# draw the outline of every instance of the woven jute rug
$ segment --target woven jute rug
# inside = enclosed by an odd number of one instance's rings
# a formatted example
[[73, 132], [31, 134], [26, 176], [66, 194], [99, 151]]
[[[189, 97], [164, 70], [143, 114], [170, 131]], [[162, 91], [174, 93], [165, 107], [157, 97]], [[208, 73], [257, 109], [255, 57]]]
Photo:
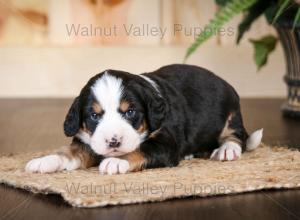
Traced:
[[197, 196], [201, 197], [225, 194], [232, 194], [272, 188], [295, 188], [300, 187], [300, 151], [281, 147], [272, 147], [261, 145], [259, 148], [251, 152], [246, 152], [239, 161], [225, 162], [213, 161], [206, 159], [194, 159], [182, 161], [178, 167], [146, 170], [141, 172], [115, 175], [112, 176], [99, 174], [98, 169], [94, 168], [86, 170], [65, 171], [51, 174], [32, 174], [24, 172], [24, 167], [27, 161], [35, 157], [43, 156], [47, 153], [22, 154], [5, 156], [0, 156], [0, 183], [7, 184], [18, 188], [22, 188], [37, 193], [51, 193], [60, 194], [69, 204], [79, 207], [96, 207], [110, 205], [160, 201], [173, 198], [180, 198], [192, 196]]

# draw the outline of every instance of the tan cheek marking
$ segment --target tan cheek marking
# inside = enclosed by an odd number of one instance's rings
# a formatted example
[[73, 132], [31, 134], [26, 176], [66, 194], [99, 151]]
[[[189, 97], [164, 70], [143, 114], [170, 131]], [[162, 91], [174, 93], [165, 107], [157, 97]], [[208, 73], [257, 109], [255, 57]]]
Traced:
[[123, 100], [123, 102], [122, 100], [119, 107], [122, 112], [125, 112], [129, 109], [130, 105], [128, 102]]
[[94, 112], [99, 114], [103, 112], [103, 110], [100, 104], [96, 103], [95, 104], [94, 102], [92, 107]]
[[92, 132], [89, 130], [87, 128], [85, 123], [83, 123], [83, 128], [81, 130], [89, 134], [90, 135], [92, 135]]
[[143, 169], [146, 166], [147, 162], [146, 158], [143, 155], [139, 150], [136, 150], [136, 151], [129, 153], [119, 158], [127, 160], [129, 163], [129, 171], [139, 171]]
[[148, 127], [146, 122], [144, 119], [137, 131], [140, 135], [141, 134], [143, 133], [147, 130], [147, 126]]

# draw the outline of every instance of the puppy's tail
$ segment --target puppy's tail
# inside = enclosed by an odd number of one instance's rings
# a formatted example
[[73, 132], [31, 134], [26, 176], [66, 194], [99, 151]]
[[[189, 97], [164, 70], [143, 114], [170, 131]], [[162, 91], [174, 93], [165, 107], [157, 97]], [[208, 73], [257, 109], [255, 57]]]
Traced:
[[256, 131], [251, 134], [247, 140], [246, 145], [246, 149], [247, 151], [251, 151], [255, 149], [260, 145], [263, 135], [263, 129], [260, 129]]

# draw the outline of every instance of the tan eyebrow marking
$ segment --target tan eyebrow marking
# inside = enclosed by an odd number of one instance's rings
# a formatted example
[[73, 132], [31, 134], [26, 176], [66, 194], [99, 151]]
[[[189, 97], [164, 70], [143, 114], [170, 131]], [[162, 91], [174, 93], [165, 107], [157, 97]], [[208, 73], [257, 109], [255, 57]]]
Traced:
[[119, 108], [122, 112], [126, 112], [129, 108], [130, 107], [130, 103], [124, 100], [122, 100], [120, 104]]
[[100, 104], [95, 102], [94, 102], [92, 107], [94, 112], [99, 114], [103, 112], [103, 110]]

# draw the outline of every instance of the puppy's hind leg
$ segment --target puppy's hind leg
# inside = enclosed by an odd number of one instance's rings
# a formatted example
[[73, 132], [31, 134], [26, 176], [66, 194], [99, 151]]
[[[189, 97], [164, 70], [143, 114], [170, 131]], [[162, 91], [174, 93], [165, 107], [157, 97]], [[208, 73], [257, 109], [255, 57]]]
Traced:
[[214, 150], [212, 153], [210, 158], [214, 160], [226, 161], [230, 161], [239, 159], [240, 158], [242, 153], [245, 149], [246, 147], [246, 143], [248, 136], [248, 135], [243, 125], [242, 118], [240, 112], [237, 112], [233, 114], [230, 114], [221, 133], [220, 132], [219, 141], [220, 147]]

